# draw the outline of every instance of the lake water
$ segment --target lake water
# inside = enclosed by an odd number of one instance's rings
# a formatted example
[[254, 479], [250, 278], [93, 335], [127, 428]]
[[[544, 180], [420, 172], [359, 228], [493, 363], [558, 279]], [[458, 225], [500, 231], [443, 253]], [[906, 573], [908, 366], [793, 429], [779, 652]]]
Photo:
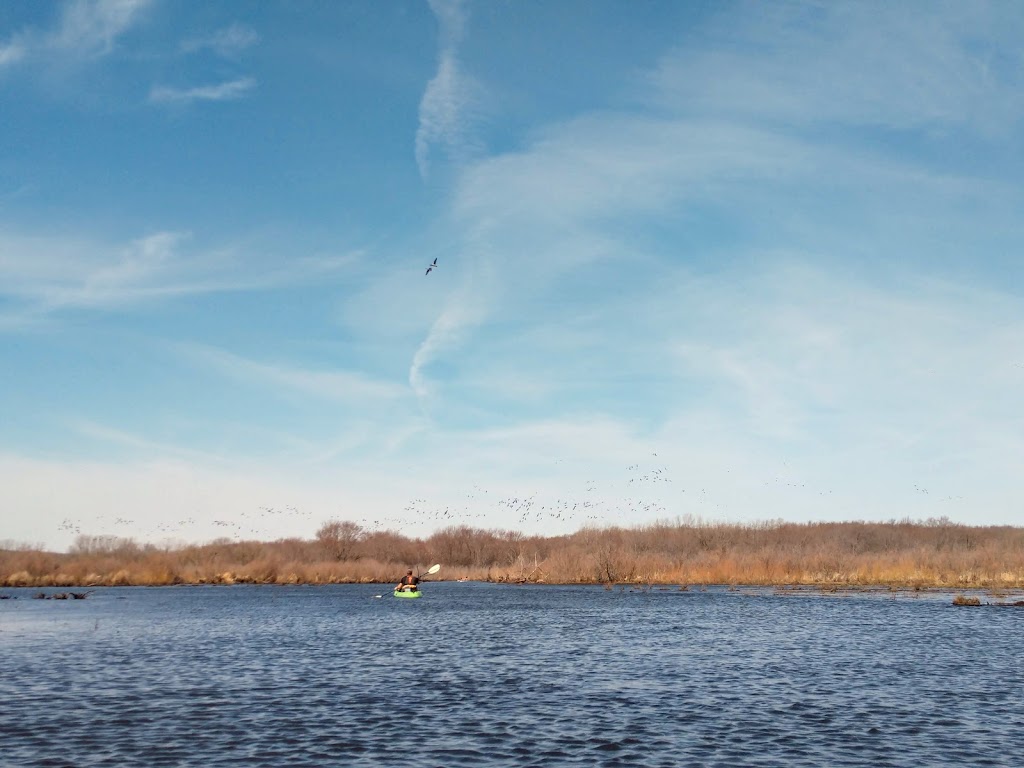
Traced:
[[422, 600], [377, 599], [378, 585], [100, 588], [86, 600], [31, 600], [34, 590], [0, 590], [19, 599], [0, 601], [0, 766], [17, 766], [258, 766], [467, 768], [481, 766], [894, 766], [1024, 766], [1024, 608], [953, 608], [950, 594], [921, 597], [781, 595], [768, 590], [606, 591], [598, 587], [553, 587], [445, 583], [427, 585]]

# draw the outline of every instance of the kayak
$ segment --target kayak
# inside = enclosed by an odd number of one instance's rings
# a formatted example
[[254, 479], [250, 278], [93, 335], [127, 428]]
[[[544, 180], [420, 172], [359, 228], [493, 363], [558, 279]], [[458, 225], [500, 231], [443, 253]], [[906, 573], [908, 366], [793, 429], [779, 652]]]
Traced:
[[394, 597], [401, 598], [418, 598], [422, 597], [422, 593], [419, 589], [415, 591], [394, 591]]

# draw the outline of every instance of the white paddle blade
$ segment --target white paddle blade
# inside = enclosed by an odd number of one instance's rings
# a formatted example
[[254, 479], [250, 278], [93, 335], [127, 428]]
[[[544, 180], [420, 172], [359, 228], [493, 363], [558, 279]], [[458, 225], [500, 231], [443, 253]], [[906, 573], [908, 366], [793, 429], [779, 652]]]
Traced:
[[429, 570], [428, 568], [427, 574], [434, 574], [438, 572], [440, 570], [441, 566], [440, 564], [434, 564]]

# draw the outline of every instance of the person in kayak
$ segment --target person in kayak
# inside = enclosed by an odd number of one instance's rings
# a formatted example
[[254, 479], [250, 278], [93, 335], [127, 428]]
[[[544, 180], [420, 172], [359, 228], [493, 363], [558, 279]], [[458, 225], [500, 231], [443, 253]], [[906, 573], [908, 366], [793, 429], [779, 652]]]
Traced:
[[413, 574], [413, 570], [408, 570], [406, 575], [400, 581], [396, 587], [395, 591], [418, 591], [419, 578]]

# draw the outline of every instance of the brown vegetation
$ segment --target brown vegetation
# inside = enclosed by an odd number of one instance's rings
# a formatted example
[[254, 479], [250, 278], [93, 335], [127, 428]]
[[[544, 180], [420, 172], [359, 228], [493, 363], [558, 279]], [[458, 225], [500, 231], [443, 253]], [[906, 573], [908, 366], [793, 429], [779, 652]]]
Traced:
[[982, 604], [980, 598], [976, 597], [970, 597], [963, 595], [956, 595], [951, 603], [956, 606], [981, 606]]
[[1024, 586], [1024, 528], [962, 526], [946, 520], [799, 524], [780, 522], [749, 524], [707, 523], [689, 518], [632, 528], [584, 528], [569, 536], [529, 537], [517, 532], [452, 526], [424, 538], [409, 538], [393, 531], [370, 532], [349, 521], [333, 521], [322, 526], [314, 540], [286, 539], [270, 542], [218, 540], [205, 544], [169, 548], [108, 536], [80, 536], [66, 554], [25, 547], [0, 549], [0, 586], [145, 585], [263, 583], [378, 583], [395, 581], [405, 568], [441, 562], [445, 567], [438, 578], [522, 582], [795, 585], [882, 585], [906, 587], [1005, 588]]

